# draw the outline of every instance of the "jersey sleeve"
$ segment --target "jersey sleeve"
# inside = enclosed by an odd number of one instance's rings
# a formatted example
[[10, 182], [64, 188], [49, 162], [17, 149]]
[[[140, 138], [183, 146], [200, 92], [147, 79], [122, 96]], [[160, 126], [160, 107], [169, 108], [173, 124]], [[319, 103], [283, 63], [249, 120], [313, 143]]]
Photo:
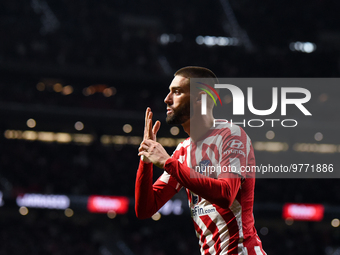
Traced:
[[[182, 187], [175, 178], [165, 171], [163, 173], [157, 180], [153, 185], [153, 163], [146, 163], [143, 161], [141, 159], [137, 173], [135, 187], [135, 208], [136, 216], [141, 219], [149, 218], [155, 213], [169, 200], [179, 191]], [[177, 156], [176, 149], [171, 157], [175, 158]]]
[[168, 173], [178, 181], [178, 183], [198, 195], [204, 198], [210, 202], [217, 205], [222, 208], [226, 208], [230, 207], [234, 200], [237, 194], [241, 184], [240, 178], [235, 177], [235, 173], [226, 173], [226, 178], [220, 179], [214, 179], [201, 174], [179, 162], [177, 159], [169, 158], [166, 162], [164, 168]]
[[217, 179], [211, 178], [199, 173], [183, 164], [179, 160], [169, 159], [165, 165], [164, 169], [182, 185], [196, 194], [217, 205], [223, 208], [228, 207], [232, 204], [240, 188], [241, 183], [244, 181], [245, 176], [242, 171], [242, 167], [247, 166], [247, 159], [250, 149], [250, 140], [244, 130], [237, 126], [232, 127], [226, 127], [218, 131], [220, 135], [221, 140], [217, 140], [216, 144], [219, 152], [219, 158], [218, 162], [221, 167], [221, 170], [218, 174]]
[[246, 168], [248, 164], [248, 159], [251, 148], [251, 143], [250, 139], [243, 129], [235, 125], [224, 130], [223, 137], [221, 148], [220, 159], [220, 163], [221, 171], [218, 178], [230, 178], [230, 176], [225, 173], [234, 173], [240, 176], [243, 182], [245, 178]]

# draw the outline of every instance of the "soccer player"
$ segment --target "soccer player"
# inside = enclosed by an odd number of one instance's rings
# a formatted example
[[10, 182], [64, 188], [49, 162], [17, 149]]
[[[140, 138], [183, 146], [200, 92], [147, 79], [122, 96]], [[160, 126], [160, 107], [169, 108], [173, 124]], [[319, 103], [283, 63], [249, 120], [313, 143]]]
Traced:
[[[217, 78], [211, 70], [201, 67], [184, 67], [176, 72], [169, 88], [169, 92], [164, 101], [167, 105], [167, 113], [166, 122], [170, 124], [180, 124], [189, 136], [186, 140], [178, 145], [171, 157], [161, 145], [156, 142], [156, 135], [160, 127], [160, 121], [156, 121], [153, 127], [151, 108], [146, 108], [144, 138], [140, 146], [138, 154], [141, 158], [136, 178], [135, 191], [135, 209], [137, 217], [142, 219], [151, 217], [157, 211], [183, 187], [185, 188], [188, 196], [189, 205], [200, 247], [201, 254], [220, 255], [234, 254], [243, 255], [264, 255], [261, 242], [254, 226], [253, 210], [255, 178], [253, 174], [241, 170], [255, 165], [255, 161], [253, 149], [250, 139], [241, 127], [227, 123], [214, 125], [213, 109], [214, 103], [208, 97], [206, 115], [201, 115], [201, 94], [206, 92], [199, 90], [190, 91], [190, 78]], [[165, 171], [153, 185], [153, 165]], [[213, 166], [220, 166], [233, 171], [211, 171]], [[210, 172], [205, 170], [210, 168]]]

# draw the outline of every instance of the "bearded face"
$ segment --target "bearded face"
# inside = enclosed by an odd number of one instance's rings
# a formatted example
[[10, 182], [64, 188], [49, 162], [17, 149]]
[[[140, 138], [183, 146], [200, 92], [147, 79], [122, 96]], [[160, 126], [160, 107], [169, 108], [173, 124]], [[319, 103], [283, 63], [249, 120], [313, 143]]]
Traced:
[[172, 107], [172, 112], [167, 114], [166, 121], [169, 124], [175, 125], [179, 125], [184, 123], [188, 120], [190, 119], [190, 100], [189, 100], [186, 102], [174, 109]]

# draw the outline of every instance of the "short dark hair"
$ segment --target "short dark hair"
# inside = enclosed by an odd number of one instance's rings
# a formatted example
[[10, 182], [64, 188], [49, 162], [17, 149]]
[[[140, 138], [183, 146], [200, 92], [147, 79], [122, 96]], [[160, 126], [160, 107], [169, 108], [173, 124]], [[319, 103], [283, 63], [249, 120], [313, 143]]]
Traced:
[[[204, 67], [194, 66], [188, 66], [182, 68], [175, 72], [174, 76], [180, 76], [184, 77], [188, 79], [188, 86], [190, 86], [190, 78], [202, 78], [200, 80], [209, 85], [213, 87], [214, 85], [219, 83], [218, 79], [214, 73], [209, 69]], [[212, 107], [214, 106], [214, 102], [209, 98], [208, 101], [212, 101], [208, 104]], [[216, 99], [217, 97], [214, 92], [212, 96]], [[196, 90], [194, 86], [194, 93], [195, 93], [201, 90]], [[216, 89], [217, 93], [220, 89]]]
[[215, 74], [209, 69], [204, 67], [194, 66], [186, 66], [188, 67], [184, 67], [175, 72], [174, 76], [178, 76], [176, 75], [182, 76], [188, 78], [213, 78], [217, 80], [217, 78]]

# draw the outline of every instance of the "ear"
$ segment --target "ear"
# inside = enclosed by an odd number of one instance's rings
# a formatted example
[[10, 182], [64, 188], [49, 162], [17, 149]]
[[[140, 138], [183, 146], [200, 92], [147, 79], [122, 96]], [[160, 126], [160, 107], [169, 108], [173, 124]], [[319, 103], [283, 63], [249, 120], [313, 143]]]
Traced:
[[205, 94], [207, 93], [203, 91], [200, 91], [197, 96], [196, 99], [196, 101], [201, 101], [202, 96], [200, 95]]

